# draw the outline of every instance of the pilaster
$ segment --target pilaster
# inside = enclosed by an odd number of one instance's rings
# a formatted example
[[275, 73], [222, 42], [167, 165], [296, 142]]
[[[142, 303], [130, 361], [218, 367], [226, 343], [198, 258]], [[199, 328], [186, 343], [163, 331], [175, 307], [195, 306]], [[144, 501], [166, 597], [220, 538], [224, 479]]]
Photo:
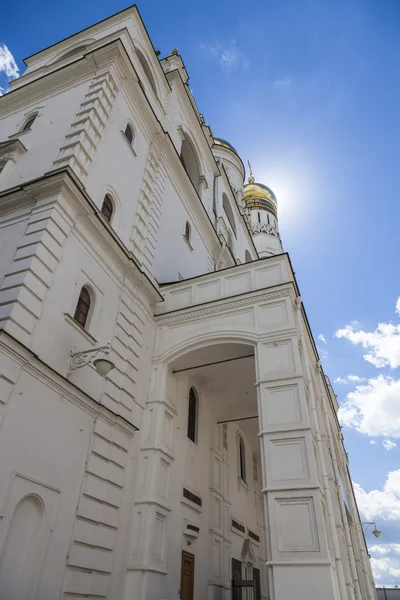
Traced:
[[314, 454], [312, 416], [310, 410], [310, 391], [307, 386], [299, 351], [299, 335], [277, 335], [261, 338], [256, 347], [258, 403], [263, 473], [263, 490], [266, 513], [267, 547], [271, 599], [279, 600], [291, 597], [298, 597], [299, 589], [304, 597], [320, 596], [332, 600], [338, 600], [340, 596], [332, 576], [323, 509], [321, 488], [318, 480], [316, 459]]

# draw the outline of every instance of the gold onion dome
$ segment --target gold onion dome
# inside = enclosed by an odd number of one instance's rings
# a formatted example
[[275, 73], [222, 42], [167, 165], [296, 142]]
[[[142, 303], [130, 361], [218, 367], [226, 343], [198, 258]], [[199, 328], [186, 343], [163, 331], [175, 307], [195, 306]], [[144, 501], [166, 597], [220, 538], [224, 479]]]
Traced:
[[250, 176], [248, 179], [248, 184], [244, 185], [243, 196], [248, 209], [268, 210], [273, 213], [277, 219], [277, 200], [275, 194], [270, 188], [263, 184], [257, 182], [256, 183], [250, 166]]
[[230, 143], [225, 140], [221, 138], [214, 138], [214, 144], [218, 146], [222, 146], [229, 149], [239, 156], [237, 151]]

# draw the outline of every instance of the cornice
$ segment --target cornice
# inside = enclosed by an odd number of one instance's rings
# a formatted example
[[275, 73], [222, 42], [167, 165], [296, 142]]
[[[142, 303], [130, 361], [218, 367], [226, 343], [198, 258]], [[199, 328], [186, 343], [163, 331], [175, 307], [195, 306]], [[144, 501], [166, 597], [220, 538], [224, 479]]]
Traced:
[[215, 314], [222, 314], [228, 311], [247, 306], [253, 306], [261, 302], [271, 300], [278, 298], [290, 297], [294, 301], [295, 296], [291, 282], [287, 282], [287, 288], [280, 290], [271, 291], [266, 293], [265, 289], [251, 292], [245, 295], [242, 294], [235, 299], [232, 297], [215, 301], [215, 304], [207, 306], [208, 302], [203, 305], [198, 305], [195, 311], [192, 307], [186, 307], [173, 312], [174, 314], [170, 313], [157, 315], [155, 317], [158, 326], [170, 325], [184, 321], [196, 320], [196, 319]]

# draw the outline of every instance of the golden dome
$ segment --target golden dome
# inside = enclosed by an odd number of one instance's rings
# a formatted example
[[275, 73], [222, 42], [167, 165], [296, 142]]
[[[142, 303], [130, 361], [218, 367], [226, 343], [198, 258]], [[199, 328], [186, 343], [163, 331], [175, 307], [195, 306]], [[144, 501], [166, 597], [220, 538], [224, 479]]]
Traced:
[[271, 212], [278, 219], [277, 210], [277, 201], [275, 195], [272, 190], [263, 184], [255, 182], [254, 178], [251, 176], [249, 179], [249, 183], [244, 186], [243, 195], [247, 209], [267, 210]]

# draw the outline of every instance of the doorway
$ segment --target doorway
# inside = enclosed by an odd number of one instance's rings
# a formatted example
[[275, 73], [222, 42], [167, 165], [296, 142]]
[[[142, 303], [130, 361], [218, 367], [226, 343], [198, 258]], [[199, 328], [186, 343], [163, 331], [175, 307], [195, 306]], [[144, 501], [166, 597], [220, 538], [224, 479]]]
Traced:
[[181, 574], [180, 596], [180, 600], [194, 600], [194, 579], [195, 557], [193, 554], [183, 551], [182, 551]]

